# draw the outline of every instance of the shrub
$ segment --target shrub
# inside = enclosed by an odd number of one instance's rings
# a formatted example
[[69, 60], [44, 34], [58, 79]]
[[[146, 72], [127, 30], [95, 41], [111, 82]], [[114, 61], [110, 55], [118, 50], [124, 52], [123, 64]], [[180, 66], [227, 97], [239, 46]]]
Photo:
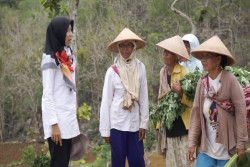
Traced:
[[23, 150], [23, 158], [22, 163], [25, 165], [32, 166], [34, 161], [35, 157], [36, 156], [34, 147], [31, 145], [28, 146], [28, 147]]
[[40, 155], [36, 156], [36, 159], [35, 157], [33, 167], [48, 167], [50, 164], [50, 159], [43, 151]]

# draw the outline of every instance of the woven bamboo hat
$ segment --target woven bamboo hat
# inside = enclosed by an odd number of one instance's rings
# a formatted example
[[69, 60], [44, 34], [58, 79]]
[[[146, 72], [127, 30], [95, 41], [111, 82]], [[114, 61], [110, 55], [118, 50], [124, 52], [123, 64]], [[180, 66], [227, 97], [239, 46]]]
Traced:
[[83, 134], [81, 134], [77, 136], [73, 138], [72, 137], [71, 145], [70, 160], [75, 161], [77, 161], [81, 159], [87, 150], [89, 141], [87, 137]]
[[192, 55], [198, 59], [201, 60], [203, 53], [207, 52], [214, 53], [226, 56], [227, 60], [227, 61], [226, 65], [229, 66], [233, 65], [235, 63], [235, 59], [231, 54], [227, 48], [223, 43], [218, 36], [214, 36], [204, 42], [199, 46], [191, 52]]
[[190, 60], [190, 58], [187, 51], [183, 41], [181, 37], [178, 35], [175, 36], [167, 39], [165, 39], [165, 40], [158, 43], [155, 45], [159, 46], [159, 47], [169, 51], [182, 57], [188, 60]]
[[118, 53], [119, 51], [117, 45], [119, 42], [126, 41], [135, 41], [136, 43], [136, 49], [138, 49], [143, 48], [146, 44], [146, 42], [139, 37], [129, 29], [128, 28], [124, 28], [120, 33], [115, 39], [114, 41], [109, 44], [108, 49], [112, 52]]

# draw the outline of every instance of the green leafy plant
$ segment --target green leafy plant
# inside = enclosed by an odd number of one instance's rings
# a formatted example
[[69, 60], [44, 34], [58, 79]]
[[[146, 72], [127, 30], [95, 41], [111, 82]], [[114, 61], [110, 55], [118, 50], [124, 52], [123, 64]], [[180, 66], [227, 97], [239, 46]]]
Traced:
[[145, 151], [149, 151], [147, 152], [153, 151], [151, 150], [155, 147], [153, 147], [156, 142], [155, 130], [147, 130], [146, 134], [146, 138], [143, 140], [144, 146]]
[[47, 11], [49, 15], [49, 18], [52, 18], [58, 15], [65, 15], [65, 13], [68, 17], [69, 15], [68, 7], [64, 4], [62, 0], [40, 0], [40, 4], [42, 5], [46, 12]]
[[86, 159], [85, 161], [86, 157], [84, 155], [80, 160], [76, 161], [71, 161], [70, 164], [76, 167], [83, 165], [84, 167], [86, 164]]
[[48, 167], [50, 164], [50, 157], [47, 156], [46, 153], [42, 152], [41, 154], [36, 156], [33, 162], [33, 167]]
[[225, 70], [230, 72], [233, 73], [236, 78], [243, 88], [245, 88], [249, 83], [250, 85], [250, 72], [240, 67], [231, 67], [227, 66], [226, 68], [225, 66]]
[[185, 109], [185, 105], [181, 103], [181, 98], [178, 94], [174, 92], [170, 92], [159, 101], [157, 108], [155, 112], [156, 115], [153, 117], [155, 117], [157, 122], [160, 121], [161, 123], [161, 128], [159, 129], [164, 130], [162, 129], [166, 128], [170, 130], [172, 129], [174, 120], [176, 120], [182, 114]]
[[204, 74], [203, 72], [200, 72], [198, 67], [196, 67], [195, 71], [186, 75], [183, 79], [180, 80], [180, 82], [182, 89], [183, 92], [186, 96], [188, 100], [193, 101], [195, 96], [195, 92], [196, 90], [197, 84], [199, 80]]
[[28, 146], [28, 147], [23, 150], [23, 158], [22, 163], [25, 165], [32, 166], [35, 159], [35, 155], [36, 156], [34, 147], [31, 145]]
[[89, 106], [85, 103], [83, 103], [83, 104], [79, 109], [78, 107], [77, 113], [77, 117], [80, 121], [81, 120], [84, 118], [88, 120], [90, 120], [90, 117], [92, 110], [91, 106]]
[[97, 146], [93, 152], [93, 154], [96, 158], [96, 159], [93, 163], [89, 164], [86, 164], [87, 167], [107, 167], [111, 166], [111, 155], [110, 146], [106, 144], [101, 145]]

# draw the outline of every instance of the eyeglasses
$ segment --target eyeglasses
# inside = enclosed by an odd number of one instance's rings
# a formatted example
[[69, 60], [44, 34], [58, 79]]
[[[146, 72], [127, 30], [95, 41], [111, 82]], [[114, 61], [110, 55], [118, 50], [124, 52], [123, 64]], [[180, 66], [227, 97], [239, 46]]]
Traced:
[[127, 48], [132, 47], [133, 49], [134, 45], [132, 43], [128, 42], [124, 42], [124, 43], [119, 44], [119, 47], [123, 48]]
[[165, 49], [163, 53], [165, 55], [175, 55], [175, 54]]
[[201, 57], [201, 60], [204, 60], [211, 59], [219, 56], [213, 53], [203, 53]]

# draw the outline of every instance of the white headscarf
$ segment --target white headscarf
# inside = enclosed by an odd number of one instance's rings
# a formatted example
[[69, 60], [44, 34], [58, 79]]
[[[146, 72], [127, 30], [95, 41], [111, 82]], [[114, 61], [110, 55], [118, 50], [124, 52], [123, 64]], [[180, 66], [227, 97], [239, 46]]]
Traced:
[[135, 55], [136, 49], [136, 43], [133, 41], [128, 41], [132, 43], [133, 43], [134, 47], [133, 51], [128, 59], [124, 59], [121, 54], [120, 52], [119, 45], [123, 42], [118, 43], [117, 45], [119, 52], [119, 54], [116, 60], [115, 61], [115, 65], [117, 66], [119, 73], [121, 79], [124, 86], [126, 90], [124, 95], [122, 104], [122, 108], [130, 111], [130, 113], [133, 105], [134, 105], [134, 101], [138, 101], [139, 95], [139, 84], [137, 67], [136, 62], [136, 53]]
[[[200, 60], [197, 59], [190, 54], [190, 61], [185, 62], [181, 62], [180, 64], [185, 67], [189, 69], [189, 71], [193, 72], [197, 66], [200, 70], [201, 72], [203, 69], [203, 67], [200, 61]], [[190, 46], [190, 52], [199, 46], [199, 41], [197, 37], [195, 35], [191, 34], [187, 34], [182, 37], [183, 42], [184, 41], [188, 41]]]

